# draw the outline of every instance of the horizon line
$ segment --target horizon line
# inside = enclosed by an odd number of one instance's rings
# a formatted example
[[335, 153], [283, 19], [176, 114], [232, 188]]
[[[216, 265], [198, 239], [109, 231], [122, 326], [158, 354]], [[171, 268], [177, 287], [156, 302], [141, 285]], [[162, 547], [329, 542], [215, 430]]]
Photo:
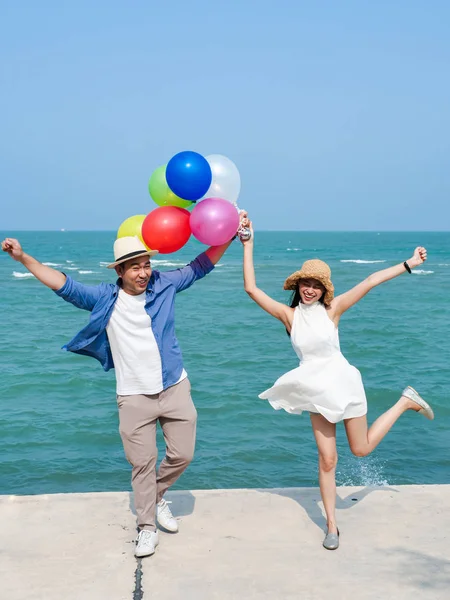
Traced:
[[[282, 229], [258, 229], [257, 232], [262, 233], [450, 233], [450, 230], [420, 229], [410, 229], [406, 230], [392, 229], [304, 229], [300, 230]], [[1, 233], [11, 232], [24, 233], [117, 233], [117, 229], [64, 229], [13, 229], [0, 229]]]

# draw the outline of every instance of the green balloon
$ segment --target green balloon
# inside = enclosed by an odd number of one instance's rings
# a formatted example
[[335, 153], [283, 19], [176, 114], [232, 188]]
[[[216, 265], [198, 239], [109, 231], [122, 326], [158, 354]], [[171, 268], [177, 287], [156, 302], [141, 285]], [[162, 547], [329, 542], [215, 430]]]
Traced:
[[174, 194], [169, 187], [166, 180], [166, 164], [157, 168], [151, 175], [148, 186], [150, 195], [157, 205], [162, 206], [174, 206], [182, 208], [188, 208], [195, 203], [181, 198]]

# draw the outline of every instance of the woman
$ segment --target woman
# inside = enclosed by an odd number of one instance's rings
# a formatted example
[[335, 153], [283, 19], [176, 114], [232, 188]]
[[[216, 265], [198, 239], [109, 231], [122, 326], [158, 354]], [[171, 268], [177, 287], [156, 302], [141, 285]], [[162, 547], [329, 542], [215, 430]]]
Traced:
[[262, 393], [259, 397], [268, 400], [274, 409], [283, 409], [290, 413], [299, 414], [304, 411], [309, 411], [319, 455], [319, 484], [327, 520], [327, 533], [322, 546], [331, 551], [339, 547], [339, 534], [335, 514], [336, 494], [335, 471], [337, 462], [336, 439], [336, 423], [343, 420], [351, 451], [357, 456], [366, 456], [376, 447], [405, 410], [415, 410], [430, 419], [434, 418], [432, 409], [412, 387], [406, 387], [398, 401], [368, 428], [366, 416], [367, 410], [366, 396], [359, 371], [348, 363], [340, 351], [338, 332], [339, 320], [343, 313], [355, 304], [373, 288], [422, 264], [427, 258], [426, 248], [418, 247], [411, 258], [403, 263], [374, 273], [346, 293], [335, 297], [329, 265], [320, 260], [307, 260], [301, 269], [288, 277], [284, 284], [284, 289], [294, 291], [291, 305], [287, 306], [271, 298], [256, 286], [253, 258], [254, 236], [249, 221], [252, 237], [244, 242], [244, 287], [249, 296], [267, 312], [282, 322], [290, 336], [293, 347], [300, 360], [300, 366], [279, 378], [271, 388]]

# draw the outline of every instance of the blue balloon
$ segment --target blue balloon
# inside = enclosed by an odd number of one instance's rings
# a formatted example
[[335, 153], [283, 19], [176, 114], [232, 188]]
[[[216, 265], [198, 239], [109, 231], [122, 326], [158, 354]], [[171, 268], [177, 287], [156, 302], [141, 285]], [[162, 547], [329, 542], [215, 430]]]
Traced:
[[174, 194], [185, 200], [195, 201], [203, 197], [210, 187], [212, 180], [212, 173], [211, 168], [207, 160], [201, 155], [192, 151], [184, 151], [173, 156], [167, 165], [166, 172], [166, 180], [169, 187]]

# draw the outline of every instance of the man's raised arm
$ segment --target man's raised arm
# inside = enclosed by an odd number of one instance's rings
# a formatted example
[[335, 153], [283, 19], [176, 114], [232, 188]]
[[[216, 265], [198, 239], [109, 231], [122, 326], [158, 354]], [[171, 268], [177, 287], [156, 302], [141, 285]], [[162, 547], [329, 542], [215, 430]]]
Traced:
[[63, 287], [66, 281], [66, 277], [63, 273], [41, 263], [31, 256], [24, 252], [18, 240], [11, 238], [6, 238], [2, 243], [2, 250], [6, 252], [15, 260], [20, 263], [40, 281], [52, 290], [58, 290]]
[[91, 311], [104, 291], [107, 284], [101, 284], [92, 286], [83, 284], [60, 272], [41, 263], [31, 256], [23, 252], [20, 244], [16, 239], [10, 238], [6, 238], [2, 243], [2, 249], [6, 252], [15, 260], [24, 265], [37, 279], [56, 293], [61, 298], [79, 308], [86, 310]]
[[209, 247], [205, 252], [208, 257], [214, 266], [216, 265], [222, 257], [232, 242], [232, 240], [222, 245]]

